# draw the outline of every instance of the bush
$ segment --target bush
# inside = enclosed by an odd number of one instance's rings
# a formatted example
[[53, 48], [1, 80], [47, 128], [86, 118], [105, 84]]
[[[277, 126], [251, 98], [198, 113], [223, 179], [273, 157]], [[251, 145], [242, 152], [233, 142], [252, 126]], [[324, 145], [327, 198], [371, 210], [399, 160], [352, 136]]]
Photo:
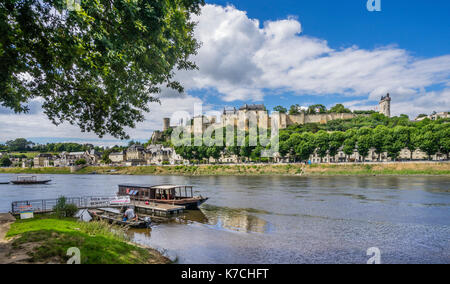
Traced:
[[78, 208], [76, 205], [72, 204], [67, 204], [66, 201], [66, 197], [63, 196], [59, 198], [56, 205], [55, 205], [53, 209], [55, 213], [59, 218], [70, 217], [74, 217], [77, 212], [78, 212]]
[[78, 166], [82, 165], [86, 165], [87, 163], [88, 162], [84, 159], [80, 159], [78, 160], [74, 163]]
[[7, 157], [4, 157], [0, 159], [0, 166], [5, 167], [10, 167], [12, 164], [11, 160]]

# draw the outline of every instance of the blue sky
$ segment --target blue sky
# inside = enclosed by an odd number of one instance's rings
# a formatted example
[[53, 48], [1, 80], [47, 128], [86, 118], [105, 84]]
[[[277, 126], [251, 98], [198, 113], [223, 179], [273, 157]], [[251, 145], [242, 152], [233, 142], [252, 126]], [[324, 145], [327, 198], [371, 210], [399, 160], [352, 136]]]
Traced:
[[[450, 1], [381, 0], [382, 12], [369, 12], [366, 7], [367, 0], [281, 0], [275, 1], [263, 0], [215, 1], [207, 0], [207, 5], [203, 8], [201, 16], [195, 17], [198, 24], [195, 35], [203, 44], [194, 60], [200, 69], [194, 72], [178, 72], [177, 79], [186, 87], [186, 93], [181, 95], [165, 89], [161, 95], [162, 105], [154, 104], [150, 106], [152, 112], [146, 115], [146, 121], [129, 130], [132, 139], [146, 141], [152, 132], [162, 127], [162, 117], [170, 117], [177, 111], [192, 113], [195, 104], [203, 104], [203, 111], [219, 111], [225, 106], [240, 106], [245, 103], [264, 103], [269, 110], [278, 105], [288, 107], [293, 104], [308, 105], [320, 103], [329, 107], [340, 102], [353, 109], [376, 109], [379, 98], [389, 92], [393, 98], [392, 111], [394, 115], [407, 114], [413, 119], [416, 114], [450, 110]], [[25, 137], [40, 143], [60, 141], [69, 141], [109, 145], [120, 142], [110, 136], [101, 140], [91, 133], [82, 133], [75, 127], [64, 124], [57, 127], [48, 122], [37, 102], [32, 102], [33, 112], [27, 115], [13, 115], [10, 111], [0, 108], [0, 143], [16, 137]]]
[[[249, 17], [259, 19], [262, 23], [266, 21], [274, 21], [294, 17], [301, 22], [304, 34], [326, 40], [330, 47], [338, 49], [356, 45], [361, 48], [372, 49], [379, 47], [393, 45], [406, 50], [412, 55], [421, 58], [426, 58], [450, 54], [450, 1], [440, 0], [427, 1], [421, 0], [381, 0], [382, 12], [369, 12], [366, 7], [367, 0], [344, 0], [340, 1], [320, 0], [257, 0], [242, 0], [236, 1], [206, 0], [207, 3], [223, 5], [232, 5], [241, 10], [246, 11]], [[348, 99], [338, 94], [331, 93], [321, 97], [302, 95], [302, 101], [306, 104], [318, 103], [329, 104], [340, 103]], [[289, 107], [292, 96], [288, 93], [280, 100], [280, 96], [272, 96], [270, 94], [264, 98], [264, 103], [270, 108], [280, 104]], [[220, 103], [220, 100], [211, 99], [216, 103]], [[430, 90], [440, 86], [430, 86]], [[356, 98], [362, 99], [364, 95]]]
[[303, 26], [305, 35], [326, 39], [333, 48], [345, 46], [357, 45], [368, 49], [383, 45], [395, 44], [407, 49], [418, 56], [436, 56], [450, 53], [450, 1], [442, 0], [427, 1], [423, 0], [381, 0], [382, 12], [369, 12], [366, 8], [367, 0], [263, 0], [213, 1], [207, 0], [207, 3], [211, 3], [223, 5], [231, 4], [241, 10], [247, 11], [250, 18], [257, 18], [262, 22], [269, 20], [279, 20], [291, 16], [297, 17]]

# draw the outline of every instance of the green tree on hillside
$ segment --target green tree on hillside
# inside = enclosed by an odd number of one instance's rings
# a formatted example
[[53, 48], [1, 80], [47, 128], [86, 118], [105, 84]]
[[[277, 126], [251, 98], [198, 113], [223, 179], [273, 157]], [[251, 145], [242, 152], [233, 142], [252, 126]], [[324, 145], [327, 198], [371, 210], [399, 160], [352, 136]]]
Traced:
[[374, 130], [372, 136], [372, 144], [375, 149], [375, 153], [378, 155], [378, 161], [382, 160], [381, 159], [381, 154], [386, 150], [386, 146], [387, 142], [386, 137], [388, 133], [389, 129], [386, 126], [382, 125], [378, 125]]
[[275, 106], [273, 110], [280, 113], [287, 113], [287, 109], [285, 107], [281, 106]]
[[347, 108], [345, 108], [345, 106], [341, 104], [337, 104], [328, 111], [330, 113], [351, 113], [351, 110]]
[[308, 109], [307, 113], [310, 114], [322, 114], [327, 112], [327, 110], [325, 106], [321, 104], [314, 104], [316, 105], [311, 105]]
[[371, 128], [365, 127], [363, 127], [357, 131], [357, 149], [359, 154], [363, 157], [363, 161], [365, 161], [365, 159], [368, 155], [370, 150], [373, 146], [373, 141], [372, 137], [373, 133]]
[[345, 133], [340, 131], [336, 131], [338, 132], [334, 132], [329, 135], [329, 152], [330, 156], [334, 156], [333, 157], [337, 155], [339, 150], [343, 145], [346, 137], [345, 138]]
[[400, 151], [406, 147], [405, 138], [404, 131], [402, 126], [398, 126], [393, 129], [389, 129], [386, 133], [386, 142], [385, 144], [387, 153], [390, 158], [394, 161], [396, 161], [400, 153]]
[[88, 162], [84, 159], [80, 159], [76, 161], [75, 164], [75, 165], [79, 166], [88, 164], [86, 163]]
[[437, 135], [438, 135], [438, 139], [439, 151], [440, 152], [448, 157], [445, 158], [449, 159], [450, 147], [450, 124], [444, 124], [440, 127], [439, 127]]
[[418, 145], [420, 149], [428, 155], [428, 159], [431, 160], [431, 156], [437, 153], [439, 149], [439, 138], [437, 134], [432, 131], [428, 131], [418, 135]]
[[289, 111], [289, 115], [296, 115], [300, 114], [300, 105], [298, 104], [293, 105], [291, 106]]
[[314, 152], [316, 148], [315, 143], [315, 138], [313, 134], [307, 132], [302, 134], [299, 138], [300, 138], [299, 142], [295, 145], [295, 154], [300, 160], [301, 161], [308, 161], [310, 157]]
[[414, 152], [417, 148], [417, 136], [418, 130], [415, 128], [410, 126], [408, 127], [403, 127], [400, 131], [401, 138], [404, 143], [405, 143], [405, 147], [409, 150], [410, 154], [410, 160], [413, 160], [413, 154]]
[[323, 159], [327, 154], [329, 149], [329, 138], [330, 140], [328, 133], [322, 130], [315, 134], [314, 140], [314, 144], [316, 148], [317, 153], [320, 158], [321, 163]]
[[0, 160], [0, 166], [3, 167], [10, 167], [12, 165], [12, 161], [7, 157], [2, 157]]
[[356, 131], [352, 130], [347, 130], [349, 131], [345, 132], [345, 139], [343, 145], [343, 151], [344, 153], [347, 157], [347, 162], [349, 158], [349, 157], [354, 154], [354, 150], [355, 152], [357, 142]]
[[17, 151], [25, 151], [30, 149], [34, 144], [33, 142], [29, 141], [24, 138], [18, 138], [14, 140], [7, 141], [6, 144], [8, 146], [8, 150], [12, 152]]

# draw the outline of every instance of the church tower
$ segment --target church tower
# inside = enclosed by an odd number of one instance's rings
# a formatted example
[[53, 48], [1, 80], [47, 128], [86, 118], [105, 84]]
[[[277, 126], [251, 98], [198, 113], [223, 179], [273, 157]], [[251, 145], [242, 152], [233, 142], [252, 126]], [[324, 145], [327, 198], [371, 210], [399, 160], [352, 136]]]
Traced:
[[380, 113], [386, 115], [384, 116], [390, 117], [391, 115], [391, 108], [390, 106], [391, 102], [391, 98], [389, 92], [386, 96], [382, 96], [380, 101], [379, 104], [379, 111]]

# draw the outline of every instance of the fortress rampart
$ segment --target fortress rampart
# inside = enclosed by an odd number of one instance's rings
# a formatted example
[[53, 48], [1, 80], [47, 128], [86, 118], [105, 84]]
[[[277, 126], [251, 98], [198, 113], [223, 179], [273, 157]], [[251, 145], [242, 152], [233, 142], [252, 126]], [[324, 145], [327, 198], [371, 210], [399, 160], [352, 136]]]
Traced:
[[[273, 114], [270, 117], [264, 105], [244, 105], [238, 110], [236, 108], [228, 109], [224, 109], [219, 122], [216, 116], [197, 116], [190, 120], [185, 127], [186, 132], [198, 134], [204, 133], [209, 128], [217, 128], [230, 126], [242, 128], [248, 130], [250, 125], [256, 125], [261, 128], [270, 128], [272, 124]], [[278, 113], [278, 128], [283, 129], [296, 124], [302, 125], [310, 123], [315, 123], [326, 124], [331, 121], [340, 119], [345, 120], [355, 118], [359, 114], [349, 113], [335, 113], [307, 114], [303, 111], [298, 114], [292, 115], [284, 113]], [[388, 94], [381, 98], [379, 105], [379, 112], [389, 117], [391, 108], [390, 110], [391, 96]], [[170, 118], [163, 118], [165, 131], [170, 124]], [[170, 128], [176, 128], [172, 126]]]

